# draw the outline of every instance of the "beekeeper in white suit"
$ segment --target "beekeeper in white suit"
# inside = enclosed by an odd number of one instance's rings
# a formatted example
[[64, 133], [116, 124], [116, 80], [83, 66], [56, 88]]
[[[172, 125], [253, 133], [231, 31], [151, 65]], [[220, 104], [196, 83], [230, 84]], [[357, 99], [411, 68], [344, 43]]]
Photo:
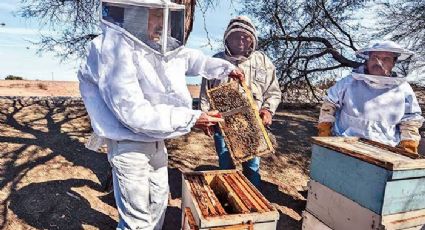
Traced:
[[355, 70], [349, 75], [339, 81], [328, 90], [321, 109], [318, 128], [320, 136], [356, 136], [372, 140], [393, 146], [397, 146], [413, 153], [417, 153], [420, 137], [419, 130], [424, 120], [415, 94], [406, 79], [408, 73], [407, 68], [412, 61], [413, 52], [405, 49], [391, 41], [379, 41], [372, 44], [368, 47], [357, 52], [357, 56], [365, 60], [364, 64]]
[[224, 78], [228, 76], [242, 80], [244, 75], [227, 61], [204, 56], [200, 51], [184, 48], [184, 6], [165, 1], [155, 0], [144, 1], [138, 0], [102, 0], [101, 5], [101, 20], [102, 34], [91, 42], [86, 62], [79, 71], [80, 90], [97, 139], [106, 139], [108, 146], [108, 159], [113, 169], [114, 194], [120, 218], [117, 229], [161, 229], [168, 200], [167, 153], [164, 143], [164, 139], [176, 137], [187, 133], [195, 126], [209, 126], [223, 120], [214, 117], [214, 112], [204, 113], [198, 110], [192, 110], [192, 100], [185, 81], [185, 75], [200, 75], [207, 78]]

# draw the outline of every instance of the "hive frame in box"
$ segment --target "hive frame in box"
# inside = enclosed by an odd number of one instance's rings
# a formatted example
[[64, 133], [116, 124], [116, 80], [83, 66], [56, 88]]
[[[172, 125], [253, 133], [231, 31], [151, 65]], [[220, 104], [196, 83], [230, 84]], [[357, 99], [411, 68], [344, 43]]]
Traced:
[[[182, 230], [192, 230], [196, 229], [205, 230], [260, 230], [271, 230], [276, 229], [277, 221], [279, 218], [279, 213], [271, 204], [243, 175], [240, 171], [234, 170], [221, 170], [217, 171], [191, 172], [182, 174]], [[223, 205], [223, 197], [225, 202]]]
[[[250, 90], [244, 81], [242, 81], [241, 84], [246, 96], [245, 97], [239, 93], [242, 99], [246, 99], [250, 108], [240, 107], [231, 111], [227, 111], [223, 113], [224, 117], [232, 115], [245, 109], [254, 114], [255, 120], [259, 127], [263, 137], [264, 137], [267, 146], [267, 150], [253, 154], [249, 155], [245, 155], [244, 157], [240, 158], [236, 157], [234, 150], [234, 146], [231, 142], [228, 136], [224, 130], [224, 123], [219, 123], [220, 129], [231, 157], [235, 165], [239, 163], [244, 162], [253, 158], [257, 156], [262, 156], [274, 152], [274, 149], [266, 130], [259, 115], [258, 109], [255, 103]], [[234, 81], [229, 83], [218, 86], [207, 91], [208, 99], [211, 106], [213, 110], [217, 110], [215, 103], [211, 98], [211, 92], [219, 90], [230, 85], [237, 85], [237, 82]], [[231, 112], [230, 115], [225, 114]]]

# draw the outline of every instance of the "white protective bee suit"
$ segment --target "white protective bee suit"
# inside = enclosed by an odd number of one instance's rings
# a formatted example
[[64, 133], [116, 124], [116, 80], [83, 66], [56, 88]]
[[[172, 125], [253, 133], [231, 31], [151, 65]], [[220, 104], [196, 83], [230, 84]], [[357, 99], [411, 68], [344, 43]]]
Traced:
[[[200, 110], [192, 110], [192, 100], [186, 84], [185, 75], [200, 75], [206, 78], [225, 78], [235, 67], [227, 61], [205, 56], [199, 51], [183, 47], [184, 21], [184, 6], [160, 0], [102, 0], [101, 5], [101, 22], [102, 34], [90, 43], [86, 63], [82, 65], [78, 73], [81, 94], [90, 118], [94, 133], [98, 136], [107, 140], [108, 146], [108, 159], [113, 169], [114, 194], [120, 218], [117, 229], [161, 229], [168, 200], [167, 152], [164, 143], [164, 139], [176, 137], [189, 132], [201, 114]], [[162, 23], [150, 23], [156, 18]]]
[[369, 53], [375, 51], [382, 51], [395, 53], [397, 57], [396, 65], [393, 69], [391, 76], [377, 76], [368, 74], [364, 65], [352, 71], [352, 73], [339, 81], [327, 91], [327, 95], [324, 99], [319, 120], [319, 125], [328, 122], [333, 124], [332, 133], [337, 136], [355, 136], [377, 141], [392, 146], [396, 146], [401, 140], [413, 140], [418, 142], [420, 138], [418, 128], [422, 126], [423, 119], [419, 105], [414, 92], [409, 84], [406, 80], [406, 76], [401, 73], [396, 73], [398, 68], [397, 64], [404, 64], [401, 62], [408, 62], [413, 54], [412, 52], [404, 49], [394, 42], [388, 41], [381, 41], [373, 44], [368, 47], [357, 52], [358, 57], [368, 60]]

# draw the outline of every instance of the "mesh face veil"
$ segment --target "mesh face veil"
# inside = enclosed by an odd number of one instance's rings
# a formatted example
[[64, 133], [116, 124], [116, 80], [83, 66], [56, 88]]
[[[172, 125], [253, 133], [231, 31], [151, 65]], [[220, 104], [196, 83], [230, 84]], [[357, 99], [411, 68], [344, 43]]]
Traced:
[[110, 26], [117, 26], [123, 29], [127, 34], [145, 44], [155, 51], [163, 54], [181, 47], [184, 43], [184, 24], [185, 20], [184, 15], [184, 6], [163, 0], [101, 0], [101, 21]]
[[395, 42], [389, 41], [379, 41], [370, 44], [367, 48], [361, 49], [356, 52], [356, 56], [364, 60], [364, 65], [353, 71], [353, 77], [358, 80], [363, 80], [371, 86], [375, 88], [388, 88], [402, 83], [406, 81], [406, 78], [414, 68], [413, 66], [415, 62], [413, 59], [414, 55], [413, 52], [403, 48]]

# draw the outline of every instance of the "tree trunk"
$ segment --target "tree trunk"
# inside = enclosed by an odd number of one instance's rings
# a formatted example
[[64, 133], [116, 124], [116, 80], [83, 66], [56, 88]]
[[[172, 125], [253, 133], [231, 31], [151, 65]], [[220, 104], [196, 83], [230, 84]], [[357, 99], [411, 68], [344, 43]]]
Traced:
[[187, 41], [190, 34], [192, 30], [195, 13], [196, 0], [175, 0], [172, 2], [185, 5], [185, 42]]

